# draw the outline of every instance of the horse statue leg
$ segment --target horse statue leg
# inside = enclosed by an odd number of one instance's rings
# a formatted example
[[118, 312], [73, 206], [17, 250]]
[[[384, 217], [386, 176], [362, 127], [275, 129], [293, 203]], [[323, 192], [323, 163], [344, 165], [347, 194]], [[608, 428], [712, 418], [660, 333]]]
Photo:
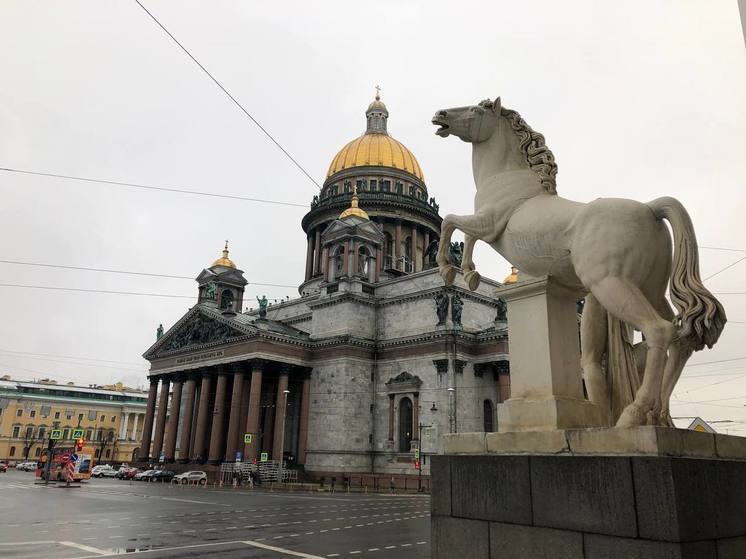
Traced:
[[593, 295], [589, 294], [586, 298], [581, 321], [581, 366], [584, 375], [586, 387], [590, 401], [601, 408], [603, 426], [608, 426], [611, 420], [610, 415], [611, 404], [608, 379], [602, 365], [603, 356], [607, 349], [607, 311], [601, 306]]
[[670, 400], [675, 386], [678, 381], [686, 363], [693, 352], [693, 348], [684, 341], [679, 339], [673, 342], [669, 350], [669, 355], [664, 372], [663, 383], [661, 393], [661, 408], [657, 420], [657, 424], [662, 426], [675, 427], [672, 419], [670, 415]]
[[638, 287], [625, 278], [609, 276], [591, 285], [591, 291], [601, 305], [614, 316], [641, 331], [645, 338], [648, 348], [642, 384], [636, 394], [634, 401], [625, 408], [616, 424], [619, 427], [628, 427], [648, 424], [648, 414], [654, 411], [660, 405], [662, 384], [668, 349], [676, 335], [676, 327], [669, 321], [663, 318]]
[[[463, 216], [448, 214], [442, 221], [437, 260], [441, 276], [444, 280], [447, 287], [454, 283], [456, 275], [456, 268], [448, 261], [448, 250], [453, 232], [457, 229], [461, 230], [466, 236], [468, 242], [469, 236], [473, 238], [469, 252], [470, 260], [474, 242], [481, 240], [489, 242], [496, 237], [493, 220], [488, 215], [482, 214]], [[470, 277], [474, 281], [475, 275]], [[478, 278], [477, 283], [473, 289], [478, 285]]]
[[464, 273], [464, 278], [470, 290], [475, 291], [478, 287], [481, 280], [481, 276], [475, 269], [473, 258], [473, 250], [477, 239], [470, 235], [465, 235], [464, 248], [462, 259], [462, 264], [461, 268]]

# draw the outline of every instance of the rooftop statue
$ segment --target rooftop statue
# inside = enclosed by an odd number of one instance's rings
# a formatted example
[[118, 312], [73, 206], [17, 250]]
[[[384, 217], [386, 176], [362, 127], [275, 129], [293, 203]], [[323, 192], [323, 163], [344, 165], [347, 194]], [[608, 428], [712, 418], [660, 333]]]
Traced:
[[261, 298], [257, 297], [257, 299], [259, 306], [259, 317], [261, 318], [265, 318], [267, 313], [268, 301], [266, 297], [263, 294]]
[[[557, 164], [542, 135], [534, 131], [516, 111], [504, 108], [498, 100], [437, 111], [432, 121], [441, 137], [452, 135], [472, 144], [475, 187], [475, 215], [447, 215], [443, 220], [437, 263], [447, 286], [455, 282], [456, 270], [447, 257], [452, 234], [456, 228], [465, 234], [462, 268], [469, 289], [476, 289], [481, 281], [472, 259], [475, 240], [484, 240], [514, 266], [534, 277], [552, 276], [554, 281], [578, 299], [585, 297], [581, 330], [582, 362], [590, 399], [608, 413], [608, 421], [620, 427], [649, 424], [672, 426], [668, 400], [691, 353], [715, 345], [727, 321], [723, 307], [700, 280], [697, 243], [691, 219], [681, 203], [668, 196], [645, 203], [623, 199], [598, 199], [586, 204], [563, 199], [556, 192]], [[633, 351], [630, 327], [642, 332], [647, 346]], [[641, 380], [635, 369], [635, 354], [644, 359], [644, 372]], [[604, 352], [612, 365], [607, 374], [601, 366]], [[668, 284], [676, 315], [665, 297]], [[669, 221], [673, 234], [673, 257], [671, 237], [663, 220]]]

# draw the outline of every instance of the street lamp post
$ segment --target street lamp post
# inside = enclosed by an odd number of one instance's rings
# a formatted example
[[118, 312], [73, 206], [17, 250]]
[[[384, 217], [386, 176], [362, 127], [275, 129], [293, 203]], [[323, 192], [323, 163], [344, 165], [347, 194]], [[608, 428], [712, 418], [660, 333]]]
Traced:
[[285, 427], [287, 408], [287, 403], [288, 397], [290, 390], [286, 389], [283, 391], [284, 395], [283, 408], [282, 419], [280, 428], [281, 430], [280, 435], [280, 453], [279, 476], [279, 482], [282, 483], [283, 479], [284, 449]]

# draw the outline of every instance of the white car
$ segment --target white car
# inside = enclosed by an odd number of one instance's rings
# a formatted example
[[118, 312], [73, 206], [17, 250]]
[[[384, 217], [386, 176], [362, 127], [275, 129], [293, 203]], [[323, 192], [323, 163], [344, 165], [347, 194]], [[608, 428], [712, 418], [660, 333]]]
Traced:
[[29, 461], [25, 461], [17, 464], [16, 467], [17, 470], [28, 471], [34, 471], [36, 468], [37, 464], [38, 463]]
[[112, 477], [116, 474], [116, 470], [107, 464], [108, 465], [98, 465], [94, 467], [91, 473], [92, 477]]
[[174, 476], [171, 483], [186, 484], [195, 483], [203, 485], [207, 482], [207, 476], [206, 472], [202, 471], [188, 471]]

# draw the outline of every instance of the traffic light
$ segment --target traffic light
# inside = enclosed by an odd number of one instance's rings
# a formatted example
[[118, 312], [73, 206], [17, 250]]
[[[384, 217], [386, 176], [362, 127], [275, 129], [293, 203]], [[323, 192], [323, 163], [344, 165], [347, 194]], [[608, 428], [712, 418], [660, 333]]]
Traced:
[[83, 438], [79, 438], [76, 440], [75, 447], [76, 452], [78, 452], [82, 451], [84, 443], [84, 439]]
[[414, 462], [414, 466], [416, 470], [420, 470], [420, 462], [421, 461], [417, 460]]

